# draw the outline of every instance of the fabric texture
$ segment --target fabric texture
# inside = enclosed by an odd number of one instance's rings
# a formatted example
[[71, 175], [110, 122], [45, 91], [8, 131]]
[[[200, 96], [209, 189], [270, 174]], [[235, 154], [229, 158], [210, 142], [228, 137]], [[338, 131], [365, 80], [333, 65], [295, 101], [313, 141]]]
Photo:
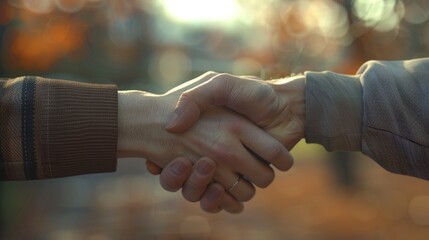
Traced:
[[59, 80], [46, 79], [38, 77], [22, 77], [18, 78], [0, 81], [0, 180], [26, 180], [62, 177], [89, 173], [110, 172], [116, 170], [117, 120], [117, 88], [113, 85], [101, 85]]
[[355, 76], [350, 76], [327, 72], [318, 73], [312, 72], [306, 72], [306, 122], [305, 137], [307, 142], [321, 144], [329, 151], [339, 150], [360, 151], [372, 158], [383, 167], [391, 172], [429, 179], [429, 58], [404, 61], [370, 61], [363, 65]]

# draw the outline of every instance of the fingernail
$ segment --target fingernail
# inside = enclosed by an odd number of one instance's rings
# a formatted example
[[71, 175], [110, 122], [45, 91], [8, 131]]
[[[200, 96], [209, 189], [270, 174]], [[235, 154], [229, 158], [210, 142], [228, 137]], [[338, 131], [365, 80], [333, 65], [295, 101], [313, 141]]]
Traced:
[[198, 173], [200, 173], [202, 175], [208, 175], [212, 170], [212, 165], [207, 162], [203, 161], [202, 161], [198, 163], [197, 168]]
[[171, 118], [167, 123], [165, 127], [168, 129], [174, 127], [176, 124], [177, 120], [179, 116], [178, 113], [174, 112]]
[[180, 162], [176, 162], [172, 164], [171, 169], [172, 167], [172, 171], [175, 175], [179, 176], [181, 175], [185, 172], [186, 168], [185, 166], [182, 162], [178, 161]]

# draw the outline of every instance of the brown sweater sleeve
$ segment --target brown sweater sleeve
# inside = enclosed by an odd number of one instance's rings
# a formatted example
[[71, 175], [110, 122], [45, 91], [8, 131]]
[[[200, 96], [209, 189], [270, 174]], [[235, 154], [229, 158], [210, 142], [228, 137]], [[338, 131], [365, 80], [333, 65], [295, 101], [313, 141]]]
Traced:
[[22, 77], [18, 78], [0, 81], [0, 180], [26, 180], [61, 177], [91, 173], [110, 172], [116, 170], [117, 124], [117, 88], [113, 85], [100, 85], [58, 80], [46, 79], [38, 77]]

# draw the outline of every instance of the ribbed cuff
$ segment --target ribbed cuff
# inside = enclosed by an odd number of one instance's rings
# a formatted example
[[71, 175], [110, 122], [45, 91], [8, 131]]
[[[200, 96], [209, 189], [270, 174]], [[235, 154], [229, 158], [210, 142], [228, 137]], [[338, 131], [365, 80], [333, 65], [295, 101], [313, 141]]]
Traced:
[[338, 74], [330, 72], [306, 72], [306, 117], [305, 138], [307, 143], [317, 143], [322, 145], [329, 151], [341, 150], [354, 151], [359, 151], [361, 148], [361, 139], [362, 117], [363, 110], [362, 107], [362, 87], [358, 76], [351, 76]]
[[58, 177], [115, 171], [117, 160], [116, 156], [117, 142], [117, 87], [112, 85], [89, 84], [85, 83], [37, 78], [35, 93], [35, 124], [36, 156], [40, 164], [38, 168], [38, 178]]

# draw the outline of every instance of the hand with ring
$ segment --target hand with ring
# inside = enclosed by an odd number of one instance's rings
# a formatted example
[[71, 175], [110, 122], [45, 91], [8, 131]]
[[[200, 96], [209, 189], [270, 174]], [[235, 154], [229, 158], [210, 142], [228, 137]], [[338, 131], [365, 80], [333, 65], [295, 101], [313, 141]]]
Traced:
[[[204, 194], [196, 194], [191, 190], [199, 187], [203, 183], [200, 179], [211, 174], [215, 189], [219, 191], [220, 184], [223, 189], [228, 188], [233, 184], [239, 176], [246, 177], [229, 192], [224, 192], [222, 202], [217, 206], [229, 212], [240, 212], [243, 208], [242, 203], [252, 198], [255, 193], [255, 187], [267, 187], [274, 178], [273, 166], [281, 170], [286, 170], [291, 167], [293, 160], [288, 150], [276, 139], [240, 115], [222, 107], [214, 107], [204, 113], [200, 120], [186, 132], [175, 134], [169, 132], [165, 129], [168, 119], [174, 114], [174, 108], [182, 93], [213, 77], [216, 73], [208, 73], [179, 86], [161, 95], [138, 91], [121, 91], [118, 97], [118, 158], [133, 156], [140, 156], [155, 164], [159, 168], [164, 168], [170, 165], [171, 160], [180, 157], [185, 157], [194, 164], [190, 173], [189, 180], [184, 182], [183, 189], [184, 195], [187, 200], [195, 202], [204, 198]], [[215, 172], [210, 171], [211, 167], [197, 162], [198, 159], [205, 156], [215, 161]], [[183, 170], [183, 164], [175, 165], [175, 170]], [[272, 167], [259, 159], [263, 159], [273, 164]]]
[[[305, 113], [304, 78], [300, 76], [287, 79], [282, 79], [266, 82], [253, 77], [239, 77], [226, 74], [211, 73], [210, 77], [193, 82], [194, 86], [182, 94], [176, 107], [175, 114], [172, 119], [167, 125], [167, 129], [173, 133], [181, 133], [190, 128], [198, 119], [202, 113], [214, 106], [224, 106], [246, 117], [273, 136], [281, 141], [283, 145], [290, 149], [303, 137]], [[231, 203], [229, 196], [234, 196], [235, 200], [241, 202], [247, 201], [254, 195], [254, 187], [245, 179], [239, 179], [240, 174], [235, 174], [235, 177], [230, 174], [226, 178], [230, 184], [223, 184], [223, 189], [227, 189], [224, 200], [218, 207], [226, 209]], [[199, 199], [188, 198], [189, 186], [197, 186], [207, 190], [201, 197], [201, 203], [204, 210], [214, 212], [216, 208], [204, 208], [203, 206], [214, 206], [217, 200], [207, 203], [208, 196], [215, 189], [221, 192], [219, 188], [209, 188], [214, 182], [205, 187], [194, 183], [188, 184], [184, 183], [183, 187], [184, 197], [189, 200], [195, 201]], [[216, 166], [221, 174], [226, 166]], [[168, 177], [163, 177], [160, 182], [167, 181]], [[193, 182], [194, 177], [189, 177], [189, 181]], [[286, 171], [290, 166], [286, 168], [279, 168]], [[164, 171], [169, 171], [167, 166]]]

